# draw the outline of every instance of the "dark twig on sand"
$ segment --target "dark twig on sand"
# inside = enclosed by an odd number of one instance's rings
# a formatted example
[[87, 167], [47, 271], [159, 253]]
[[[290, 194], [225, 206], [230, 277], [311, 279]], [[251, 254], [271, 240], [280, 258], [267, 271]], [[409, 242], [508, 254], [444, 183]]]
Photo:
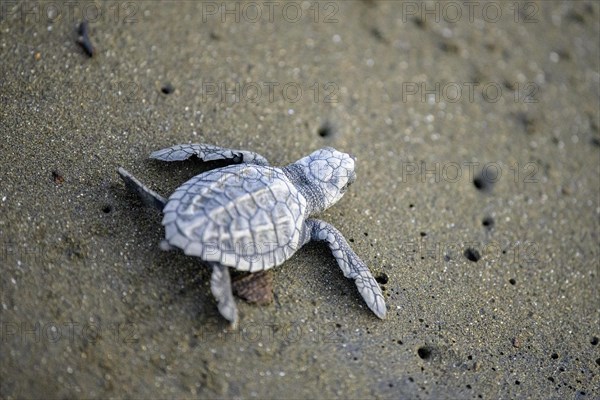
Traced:
[[78, 31], [79, 36], [78, 41], [79, 45], [82, 47], [85, 52], [89, 57], [93, 57], [96, 51], [90, 40], [89, 35], [89, 26], [88, 21], [84, 20], [79, 24]]

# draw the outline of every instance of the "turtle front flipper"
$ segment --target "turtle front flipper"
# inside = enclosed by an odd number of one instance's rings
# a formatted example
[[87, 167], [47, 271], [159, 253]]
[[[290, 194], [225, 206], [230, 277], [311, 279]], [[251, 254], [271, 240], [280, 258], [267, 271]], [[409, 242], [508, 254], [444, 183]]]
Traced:
[[379, 318], [384, 319], [386, 315], [386, 307], [384, 298], [381, 290], [377, 282], [366, 265], [356, 254], [351, 248], [341, 233], [333, 226], [323, 221], [315, 219], [308, 219], [305, 225], [305, 241], [323, 241], [327, 243], [331, 250], [346, 278], [354, 279], [358, 289], [368, 306]]
[[165, 161], [180, 161], [185, 160], [195, 155], [200, 159], [204, 161], [227, 160], [237, 164], [242, 163], [261, 165], [269, 165], [268, 161], [262, 156], [254, 152], [224, 148], [217, 146], [206, 144], [181, 144], [156, 151], [151, 153], [150, 158]]
[[217, 263], [212, 263], [213, 269], [211, 277], [211, 291], [218, 303], [218, 309], [222, 316], [231, 322], [232, 328], [236, 328], [238, 320], [238, 312], [232, 292], [230, 275], [227, 267]]
[[118, 167], [118, 172], [121, 177], [125, 183], [127, 188], [131, 191], [137, 194], [145, 205], [156, 209], [162, 211], [166, 204], [167, 200], [163, 197], [143, 184], [136, 178], [122, 167]]

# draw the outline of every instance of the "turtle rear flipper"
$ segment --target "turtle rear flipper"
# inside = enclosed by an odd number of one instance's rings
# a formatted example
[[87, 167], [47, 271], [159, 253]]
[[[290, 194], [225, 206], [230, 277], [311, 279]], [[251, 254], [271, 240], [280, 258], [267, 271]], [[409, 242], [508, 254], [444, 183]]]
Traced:
[[153, 191], [143, 184], [140, 181], [127, 171], [121, 167], [118, 167], [118, 172], [121, 177], [129, 190], [137, 194], [145, 205], [149, 207], [155, 208], [160, 211], [162, 211], [166, 204], [167, 200], [154, 191]]
[[218, 263], [212, 263], [213, 269], [211, 277], [211, 291], [213, 295], [217, 300], [218, 309], [222, 316], [230, 322], [233, 329], [237, 328], [238, 316], [238, 312], [232, 292], [231, 280], [228, 268]]

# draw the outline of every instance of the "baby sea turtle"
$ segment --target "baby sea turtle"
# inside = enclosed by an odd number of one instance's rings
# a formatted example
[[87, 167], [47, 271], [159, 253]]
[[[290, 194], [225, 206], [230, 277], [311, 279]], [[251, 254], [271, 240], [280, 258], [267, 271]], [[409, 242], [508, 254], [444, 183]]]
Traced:
[[186, 255], [197, 256], [212, 266], [211, 291], [217, 300], [220, 313], [235, 326], [237, 322], [237, 310], [232, 293], [228, 268], [252, 272], [263, 271], [282, 264], [308, 241], [323, 241], [327, 243], [345, 277], [354, 279], [358, 289], [368, 306], [379, 318], [385, 318], [386, 306], [380, 287], [363, 261], [358, 257], [338, 230], [328, 223], [310, 217], [337, 203], [356, 178], [353, 157], [329, 147], [318, 150], [294, 163], [281, 168], [270, 166], [265, 158], [253, 152], [223, 148], [205, 144], [183, 144], [152, 152], [151, 158], [164, 161], [179, 161], [195, 156], [204, 161], [225, 160], [236, 164], [202, 173], [192, 178], [175, 190], [168, 200], [148, 188], [123, 168], [117, 169], [127, 187], [138, 194], [146, 205], [153, 206], [164, 213], [165, 239], [161, 244], [162, 249], [180, 248]]

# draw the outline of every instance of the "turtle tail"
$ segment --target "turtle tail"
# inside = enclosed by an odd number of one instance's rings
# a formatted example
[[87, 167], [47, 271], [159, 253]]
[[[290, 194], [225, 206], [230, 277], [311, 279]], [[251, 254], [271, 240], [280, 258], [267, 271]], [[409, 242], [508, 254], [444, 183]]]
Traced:
[[129, 190], [137, 194], [145, 205], [156, 209], [162, 211], [166, 204], [167, 200], [163, 197], [140, 182], [140, 181], [127, 171], [121, 167], [119, 167], [118, 172], [121, 177]]

